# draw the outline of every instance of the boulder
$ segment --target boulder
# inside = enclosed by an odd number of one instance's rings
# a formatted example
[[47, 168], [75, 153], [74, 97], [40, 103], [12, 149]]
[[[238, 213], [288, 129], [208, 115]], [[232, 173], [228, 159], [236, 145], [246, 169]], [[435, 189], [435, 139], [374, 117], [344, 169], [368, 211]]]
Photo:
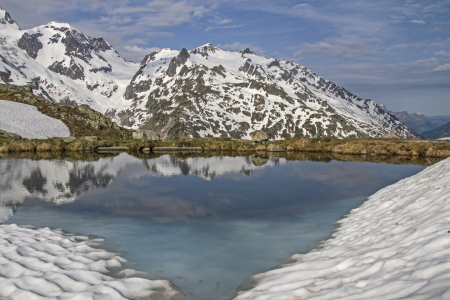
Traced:
[[263, 143], [269, 140], [269, 137], [267, 133], [261, 130], [256, 130], [258, 131], [255, 131], [250, 134], [253, 142], [259, 143]]
[[395, 133], [391, 132], [389, 132], [387, 133], [383, 135], [382, 134], [382, 138], [398, 138], [398, 137]]
[[266, 151], [266, 147], [264, 145], [260, 145], [254, 150], [259, 151]]
[[71, 137], [66, 137], [62, 139], [64, 141], [62, 142], [69, 143], [70, 143], [76, 140], [76, 137], [70, 136]]
[[83, 136], [83, 140], [92, 141], [90, 142], [97, 141], [100, 139], [96, 136], [85, 136], [84, 138]]
[[135, 139], [143, 139], [156, 140], [160, 140], [160, 135], [157, 133], [151, 130], [138, 130], [132, 133], [132, 138]]
[[287, 151], [279, 147], [272, 144], [271, 144], [267, 147], [267, 151], [270, 152], [284, 152]]

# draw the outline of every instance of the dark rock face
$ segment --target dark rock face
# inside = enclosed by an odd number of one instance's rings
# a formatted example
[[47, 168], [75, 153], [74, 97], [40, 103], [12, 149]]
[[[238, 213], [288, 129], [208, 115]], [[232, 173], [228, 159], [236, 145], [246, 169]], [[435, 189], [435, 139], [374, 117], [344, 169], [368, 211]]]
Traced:
[[11, 71], [7, 69], [6, 68], [4, 72], [0, 71], [0, 78], [4, 83], [8, 83], [14, 81], [10, 79]]
[[18, 47], [26, 51], [28, 55], [34, 59], [36, 59], [39, 50], [43, 48], [43, 44], [39, 41], [38, 37], [42, 36], [42, 34], [40, 33], [31, 34], [27, 33], [24, 33], [18, 42]]
[[148, 80], [140, 81], [140, 82], [136, 84], [133, 82], [128, 85], [124, 94], [124, 98], [127, 100], [136, 98], [137, 94], [142, 92], [147, 91], [151, 88], [152, 82], [151, 78]]
[[273, 62], [272, 60], [272, 62], [268, 64], [268, 68], [273, 67], [273, 66], [280, 67], [280, 64], [279, 63], [275, 58]]
[[140, 65], [142, 66], [146, 64], [151, 61], [154, 61], [155, 59], [155, 55], [156, 57], [157, 52], [153, 52], [150, 54], [146, 55], [142, 61], [141, 61]]
[[198, 54], [203, 56], [204, 57], [208, 57], [208, 52], [215, 53], [216, 49], [210, 44], [208, 44], [202, 47], [199, 47], [190, 51], [191, 54]]
[[81, 79], [79, 80], [84, 80], [84, 71], [83, 67], [76, 64], [74, 60], [71, 60], [70, 65], [70, 67], [66, 67], [63, 65], [64, 61], [62, 62], [56, 62], [49, 66], [48, 69], [54, 72], [68, 77], [74, 80]]
[[105, 73], [110, 72], [112, 72], [112, 68], [110, 64], [108, 64], [108, 67], [103, 67], [91, 69], [89, 71], [94, 73], [101, 72], [101, 71]]
[[70, 31], [67, 31], [64, 38], [60, 41], [65, 45], [66, 55], [72, 55], [77, 57], [87, 62], [92, 59], [91, 52], [93, 48], [88, 39], [82, 34], [74, 30]]
[[248, 48], [246, 48], [244, 49], [239, 51], [239, 52], [241, 55], [248, 54], [256, 54]]
[[177, 57], [172, 58], [172, 60], [171, 60], [166, 74], [171, 77], [175, 76], [176, 74], [176, 69], [177, 67], [185, 64], [187, 60], [190, 56], [188, 51], [184, 48], [183, 48]]
[[60, 100], [59, 104], [66, 106], [73, 107], [77, 107], [78, 105], [78, 103], [76, 101], [72, 100], [67, 96], [65, 97], [61, 100]]
[[0, 18], [0, 23], [3, 24], [7, 24], [7, 23], [11, 24], [15, 24], [16, 23], [11, 17], [8, 12], [5, 12], [5, 17], [1, 19]]
[[94, 50], [104, 52], [108, 50], [112, 50], [112, 47], [102, 38], [90, 38], [91, 44]]

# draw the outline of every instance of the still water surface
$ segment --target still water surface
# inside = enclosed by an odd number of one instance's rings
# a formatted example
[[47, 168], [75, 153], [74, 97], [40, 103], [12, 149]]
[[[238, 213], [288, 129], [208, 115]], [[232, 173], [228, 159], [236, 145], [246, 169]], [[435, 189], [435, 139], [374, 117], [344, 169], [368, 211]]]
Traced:
[[177, 157], [169, 155], [140, 159], [124, 153], [114, 157], [106, 157], [94, 160], [42, 160], [0, 158], [0, 223], [60, 228], [73, 233], [100, 236], [119, 246], [118, 251], [124, 251], [128, 260], [136, 264], [132, 268], [154, 274], [155, 278], [169, 279], [192, 299], [229, 299], [234, 295], [235, 289], [244, 278], [265, 271], [283, 262], [291, 255], [309, 250], [332, 233], [334, 223], [379, 189], [423, 170], [422, 166], [359, 162], [343, 162], [291, 161], [276, 157], [265, 158], [216, 156], [212, 157]]

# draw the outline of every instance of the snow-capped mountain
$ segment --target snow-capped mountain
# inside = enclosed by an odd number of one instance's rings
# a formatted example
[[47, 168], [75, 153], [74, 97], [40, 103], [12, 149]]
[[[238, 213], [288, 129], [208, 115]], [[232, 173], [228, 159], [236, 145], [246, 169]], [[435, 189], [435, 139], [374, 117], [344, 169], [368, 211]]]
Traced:
[[0, 77], [2, 81], [32, 87], [34, 92], [52, 101], [69, 105], [86, 104], [110, 117], [120, 125], [135, 129], [141, 128], [157, 131], [162, 137], [171, 138], [182, 137], [227, 136], [249, 139], [251, 131], [265, 129], [271, 138], [276, 139], [293, 136], [302, 137], [331, 136], [340, 137], [363, 136], [381, 136], [391, 131], [402, 137], [418, 137], [415, 133], [394, 117], [386, 112], [374, 101], [362, 99], [294, 62], [277, 60], [256, 55], [249, 49], [236, 52], [225, 51], [208, 44], [189, 51], [185, 49], [180, 50], [164, 49], [147, 55], [140, 64], [125, 61], [104, 39], [88, 37], [68, 24], [53, 23], [22, 31], [6, 12], [0, 9], [0, 42], [1, 46]]

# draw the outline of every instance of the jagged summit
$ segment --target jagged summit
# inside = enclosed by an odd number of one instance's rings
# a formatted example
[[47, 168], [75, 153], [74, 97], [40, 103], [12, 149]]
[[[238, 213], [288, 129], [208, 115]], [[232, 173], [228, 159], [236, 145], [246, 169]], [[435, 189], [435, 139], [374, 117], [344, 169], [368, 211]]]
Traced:
[[[335, 137], [380, 136], [390, 132], [402, 137], [417, 137], [415, 133], [394, 117], [386, 112], [374, 101], [360, 98], [341, 87], [317, 75], [305, 67], [292, 62], [258, 56], [248, 48], [235, 52], [221, 50], [209, 43], [191, 50], [184, 49], [180, 51], [165, 48], [149, 54], [139, 64], [125, 61], [108, 42], [101, 38], [90, 38], [66, 23], [51, 22], [45, 25], [23, 31], [12, 29], [0, 30], [0, 36], [3, 42], [0, 63], [0, 80], [4, 82], [30, 86], [35, 94], [41, 95], [54, 102], [69, 103], [73, 105], [86, 104], [110, 117], [120, 125], [136, 129], [140, 128], [154, 130], [164, 138], [218, 136], [226, 136], [249, 139], [251, 131], [265, 129], [271, 138], [278, 139], [293, 136], [304, 137], [331, 136]], [[2, 11], [3, 26], [16, 26], [9, 15]]]
[[17, 23], [13, 20], [8, 12], [0, 8], [0, 29], [4, 29], [13, 30], [15, 29], [20, 30], [20, 29]]

